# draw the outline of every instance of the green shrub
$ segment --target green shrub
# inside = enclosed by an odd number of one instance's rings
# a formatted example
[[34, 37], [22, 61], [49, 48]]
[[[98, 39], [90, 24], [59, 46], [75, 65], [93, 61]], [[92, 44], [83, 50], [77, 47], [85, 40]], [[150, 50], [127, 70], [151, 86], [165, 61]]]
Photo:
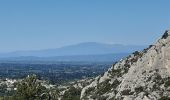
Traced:
[[89, 94], [91, 92], [96, 88], [94, 87], [89, 87], [85, 92], [85, 94]]
[[100, 95], [105, 93], [109, 91], [110, 89], [111, 91], [111, 87], [112, 89], [110, 82], [109, 84], [110, 79], [106, 80], [103, 82], [97, 85], [97, 94], [101, 94]]
[[20, 82], [17, 87], [16, 95], [14, 97], [13, 95], [13, 100], [44, 100], [49, 99], [49, 94], [47, 89], [43, 86], [42, 86], [40, 82], [39, 83], [35, 75], [30, 75], [32, 76], [29, 76]]
[[159, 99], [157, 100], [170, 100], [170, 97], [166, 96], [164, 96]]
[[136, 51], [132, 54], [134, 54], [134, 56], [138, 56], [140, 53], [141, 52]]
[[80, 100], [81, 90], [80, 88], [70, 87], [68, 91], [65, 92], [62, 99], [60, 100]]
[[117, 79], [112, 83], [111, 87], [115, 89], [121, 82], [120, 83]]
[[165, 31], [165, 32], [162, 37], [162, 39], [166, 39], [168, 36], [168, 31]]
[[122, 93], [122, 95], [133, 95], [133, 91], [132, 93], [130, 89], [126, 89], [128, 90], [124, 90], [120, 93]]
[[165, 83], [165, 87], [169, 87], [170, 85], [170, 80], [167, 80]]
[[135, 92], [139, 93], [144, 91], [143, 87], [141, 85], [140, 87], [136, 87], [135, 90]]

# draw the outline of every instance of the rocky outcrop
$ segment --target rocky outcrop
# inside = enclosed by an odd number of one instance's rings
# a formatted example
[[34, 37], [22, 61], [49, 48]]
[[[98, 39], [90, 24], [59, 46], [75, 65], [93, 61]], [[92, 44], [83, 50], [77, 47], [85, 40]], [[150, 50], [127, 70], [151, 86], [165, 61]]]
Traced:
[[161, 39], [160, 39], [153, 45], [152, 45], [148, 48], [140, 52], [137, 51], [125, 58], [116, 63], [106, 72], [104, 74], [97, 77], [88, 85], [83, 88], [81, 92], [81, 97], [80, 95], [81, 100], [154, 100], [163, 99], [165, 100], [169, 98], [170, 94], [170, 31], [167, 30], [164, 34]]

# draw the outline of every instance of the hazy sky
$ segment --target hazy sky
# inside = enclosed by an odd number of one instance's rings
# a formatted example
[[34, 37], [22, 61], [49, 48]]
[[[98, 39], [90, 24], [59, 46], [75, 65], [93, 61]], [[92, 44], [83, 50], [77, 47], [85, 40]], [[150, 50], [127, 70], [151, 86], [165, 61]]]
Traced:
[[166, 29], [170, 28], [170, 0], [1, 0], [0, 3], [0, 52], [5, 52], [19, 50], [32, 50], [39, 49], [54, 48], [63, 46], [73, 44], [84, 42], [96, 42], [126, 44], [136, 44], [141, 45], [146, 44], [150, 44], [160, 37], [165, 30]]

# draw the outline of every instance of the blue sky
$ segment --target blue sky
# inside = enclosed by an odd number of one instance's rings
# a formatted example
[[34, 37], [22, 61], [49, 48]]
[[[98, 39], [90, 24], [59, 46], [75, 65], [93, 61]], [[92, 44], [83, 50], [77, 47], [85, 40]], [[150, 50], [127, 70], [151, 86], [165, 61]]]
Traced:
[[67, 45], [75, 44], [83, 42], [95, 42], [123, 44], [130, 44], [145, 45], [152, 44], [155, 40], [159, 38], [166, 29], [170, 28], [170, 5], [169, 7], [170, 1], [168, 0], [106, 0], [1, 0], [0, 3], [0, 52], [6, 52], [20, 50], [35, 50], [60, 47]]

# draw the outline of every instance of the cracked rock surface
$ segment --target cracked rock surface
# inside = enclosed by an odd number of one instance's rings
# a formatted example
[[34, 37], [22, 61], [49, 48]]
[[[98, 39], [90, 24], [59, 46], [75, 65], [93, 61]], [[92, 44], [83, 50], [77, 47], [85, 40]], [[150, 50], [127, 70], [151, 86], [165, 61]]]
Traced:
[[116, 63], [106, 72], [104, 74], [97, 77], [88, 85], [83, 88], [82, 89], [80, 98], [82, 99], [80, 100], [158, 100], [165, 99], [163, 100], [169, 99], [170, 93], [170, 32], [168, 29], [159, 40], [148, 48], [140, 52], [137, 51], [125, 58]]

